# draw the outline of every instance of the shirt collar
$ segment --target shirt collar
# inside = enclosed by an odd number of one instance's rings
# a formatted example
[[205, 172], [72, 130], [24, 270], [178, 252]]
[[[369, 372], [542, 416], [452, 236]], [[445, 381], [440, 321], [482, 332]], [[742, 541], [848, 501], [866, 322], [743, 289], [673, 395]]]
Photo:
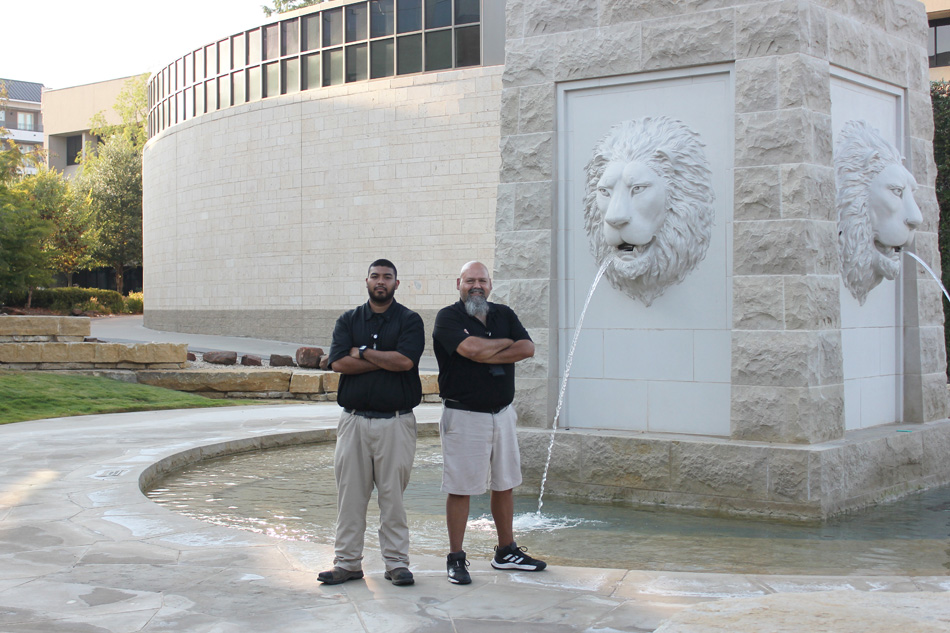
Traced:
[[365, 308], [363, 316], [364, 320], [368, 321], [378, 314], [383, 320], [388, 321], [394, 313], [397, 303], [394, 298], [392, 302], [385, 312], [381, 313], [377, 313], [373, 311], [369, 301], [364, 304]]

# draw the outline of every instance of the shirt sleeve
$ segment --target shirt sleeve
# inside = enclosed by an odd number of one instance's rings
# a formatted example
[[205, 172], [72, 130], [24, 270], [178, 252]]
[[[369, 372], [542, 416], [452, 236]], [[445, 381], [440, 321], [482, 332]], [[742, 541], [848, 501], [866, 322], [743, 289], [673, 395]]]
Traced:
[[437, 344], [441, 345], [449, 355], [455, 352], [459, 344], [464, 340], [470, 336], [460, 315], [451, 305], [440, 310], [436, 318], [433, 333], [433, 341]]
[[334, 362], [348, 355], [350, 350], [353, 346], [352, 341], [352, 334], [350, 326], [350, 322], [353, 316], [353, 311], [347, 311], [340, 316], [337, 320], [334, 328], [328, 361], [328, 368]]
[[424, 325], [420, 316], [416, 313], [409, 310], [406, 310], [403, 318], [396, 349], [396, 351], [410, 359], [417, 368], [424, 349], [425, 343]]

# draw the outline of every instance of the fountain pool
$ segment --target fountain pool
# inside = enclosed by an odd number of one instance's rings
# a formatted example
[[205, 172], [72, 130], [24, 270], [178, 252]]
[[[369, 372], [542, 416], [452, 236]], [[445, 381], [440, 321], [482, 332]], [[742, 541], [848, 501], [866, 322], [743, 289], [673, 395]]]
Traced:
[[[942, 487], [820, 524], [806, 525], [696, 516], [677, 512], [636, 510], [625, 507], [568, 503], [553, 499], [545, 502], [544, 522], [537, 519], [535, 495], [516, 498], [516, 536], [532, 553], [554, 565], [701, 572], [789, 574], [950, 575], [950, 487]], [[279, 538], [332, 543], [336, 513], [336, 492], [333, 474], [333, 442], [245, 453], [201, 462], [166, 478], [146, 493], [153, 500], [176, 512], [211, 523], [263, 533]], [[444, 555], [447, 545], [444, 522], [444, 495], [440, 492], [441, 456], [438, 437], [420, 437], [412, 479], [406, 493], [411, 539], [410, 554]], [[471, 516], [466, 536], [466, 549], [473, 564], [489, 558], [495, 539], [486, 495], [472, 497]], [[371, 500], [368, 520], [367, 547], [378, 548], [375, 532], [379, 512]]]

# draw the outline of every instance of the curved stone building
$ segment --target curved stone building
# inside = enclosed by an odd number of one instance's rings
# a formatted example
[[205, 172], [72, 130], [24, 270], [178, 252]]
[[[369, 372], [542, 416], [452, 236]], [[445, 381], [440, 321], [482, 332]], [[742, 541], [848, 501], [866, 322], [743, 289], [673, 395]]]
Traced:
[[453, 298], [458, 268], [470, 258], [493, 262], [496, 196], [499, 173], [499, 109], [504, 53], [504, 0], [366, 0], [327, 2], [289, 13], [184, 54], [149, 80], [149, 140], [144, 157], [145, 285], [149, 300], [144, 322], [148, 328], [327, 343], [339, 312], [365, 300], [364, 277], [368, 263], [382, 256], [396, 262], [401, 282], [398, 299], [420, 312], [430, 325], [436, 311]]

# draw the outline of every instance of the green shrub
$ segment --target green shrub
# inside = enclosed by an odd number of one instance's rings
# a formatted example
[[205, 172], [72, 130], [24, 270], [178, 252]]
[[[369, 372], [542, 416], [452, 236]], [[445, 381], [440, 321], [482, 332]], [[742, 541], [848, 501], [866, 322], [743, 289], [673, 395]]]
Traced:
[[125, 299], [124, 312], [131, 314], [141, 314], [144, 310], [144, 292], [132, 292]]
[[[123, 297], [117, 292], [112, 290], [82, 288], [60, 288], [38, 289], [33, 291], [31, 306], [38, 308], [46, 308], [54, 311], [68, 314], [75, 308], [84, 311], [94, 311], [108, 314], [122, 312], [124, 305]], [[10, 305], [17, 306], [25, 306], [27, 298], [26, 292], [11, 293]]]

